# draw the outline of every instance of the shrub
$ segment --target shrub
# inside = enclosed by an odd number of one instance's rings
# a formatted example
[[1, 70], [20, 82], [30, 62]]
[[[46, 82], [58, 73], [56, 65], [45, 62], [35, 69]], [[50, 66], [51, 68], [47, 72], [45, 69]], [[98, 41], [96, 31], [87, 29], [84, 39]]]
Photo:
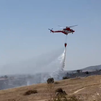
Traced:
[[50, 83], [54, 83], [54, 78], [49, 78], [47, 81], [48, 85]]
[[89, 74], [88, 70], [87, 72], [86, 70], [85, 74]]
[[37, 90], [28, 90], [28, 91], [24, 93], [24, 95], [28, 95], [37, 93]]
[[65, 91], [62, 90], [62, 88], [59, 88], [55, 90], [56, 96], [61, 95], [59, 96], [63, 95], [67, 95]]
[[[83, 101], [81, 100], [75, 96], [74, 95], [70, 96], [67, 95], [65, 91], [62, 90], [62, 88], [59, 88], [54, 91], [54, 84], [50, 83], [52, 84], [48, 84], [48, 86], [49, 90], [48, 88], [49, 97], [50, 97], [48, 101]], [[49, 87], [49, 85], [50, 85], [50, 86]], [[51, 92], [51, 93], [50, 94], [50, 92]]]
[[81, 100], [75, 96], [73, 95], [71, 96], [66, 96], [68, 97], [64, 96], [61, 96], [63, 97], [59, 96], [52, 101], [83, 101]]
[[55, 92], [59, 92], [63, 93], [63, 92], [62, 88], [59, 88], [55, 90]]
[[54, 82], [54, 84], [59, 84], [59, 82]]
[[63, 77], [63, 79], [69, 79], [69, 77]]
[[67, 101], [83, 101], [81, 100], [74, 95], [67, 97]]

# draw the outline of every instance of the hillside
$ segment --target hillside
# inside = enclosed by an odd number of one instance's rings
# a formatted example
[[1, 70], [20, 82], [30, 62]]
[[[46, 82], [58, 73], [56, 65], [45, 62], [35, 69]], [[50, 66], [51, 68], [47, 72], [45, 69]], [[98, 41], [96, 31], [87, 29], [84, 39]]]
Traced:
[[[67, 80], [56, 81], [58, 82], [54, 84], [54, 90], [58, 88], [62, 88], [68, 95], [74, 95], [78, 96], [85, 101], [93, 101], [91, 100], [96, 99], [100, 96], [101, 92], [101, 76], [88, 76], [90, 77], [81, 78], [65, 79]], [[28, 86], [16, 88], [13, 89], [3, 90], [0, 91], [0, 101], [47, 101], [49, 98], [49, 91], [47, 89], [49, 86], [48, 87], [46, 83], [42, 83], [44, 84], [39, 84]], [[29, 90], [37, 90], [38, 93], [25, 96], [24, 93]]]
[[[89, 66], [82, 69], [78, 69], [81, 70], [83, 71], [81, 72], [86, 72], [87, 71], [91, 72], [94, 71], [101, 70], [101, 65], [96, 65], [94, 66]], [[67, 71], [70, 73], [73, 72], [71, 73], [75, 72], [74, 73], [78, 71], [76, 70]]]
[[97, 65], [93, 66], [90, 66], [83, 69], [81, 70], [86, 71], [92, 71], [101, 70], [101, 65]]
[[[82, 73], [78, 73], [77, 70], [71, 71], [67, 72], [69, 71], [63, 71], [61, 70], [55, 71], [51, 73], [38, 73], [31, 75], [32, 74], [28, 75], [29, 74], [23, 75], [5, 75], [0, 77], [0, 90], [11, 88], [23, 86], [32, 85], [32, 84], [45, 83], [48, 78], [52, 77], [56, 80], [61, 80], [62, 78], [62, 77], [66, 76], [70, 78], [80, 77], [84, 77], [94, 75], [101, 75], [101, 65], [97, 65], [95, 66], [91, 66], [81, 69], [82, 71]], [[86, 71], [89, 71], [89, 74], [86, 74]], [[97, 71], [98, 70], [100, 71]]]

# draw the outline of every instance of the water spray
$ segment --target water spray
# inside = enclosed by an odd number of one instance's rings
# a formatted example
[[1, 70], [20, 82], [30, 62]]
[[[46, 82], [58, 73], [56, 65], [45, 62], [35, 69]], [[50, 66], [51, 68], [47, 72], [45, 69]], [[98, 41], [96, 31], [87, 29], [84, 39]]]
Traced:
[[64, 43], [65, 48], [64, 53], [63, 65], [62, 67], [65, 68], [65, 64], [66, 58], [66, 51], [67, 43]]

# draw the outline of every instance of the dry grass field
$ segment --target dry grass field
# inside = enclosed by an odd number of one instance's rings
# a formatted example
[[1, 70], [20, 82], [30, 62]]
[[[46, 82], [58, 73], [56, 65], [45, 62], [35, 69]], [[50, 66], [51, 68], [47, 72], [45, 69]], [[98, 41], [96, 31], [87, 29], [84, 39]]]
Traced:
[[[50, 98], [51, 97], [50, 92], [54, 92], [57, 88], [62, 88], [67, 94], [67, 96], [74, 95], [78, 97], [84, 101], [101, 101], [101, 76], [88, 76], [90, 77], [80, 78], [67, 79], [59, 81], [54, 81], [56, 82], [52, 85], [50, 87], [47, 83], [34, 85], [24, 87], [14, 88], [15, 89], [1, 90], [0, 93], [0, 101], [48, 101]], [[29, 90], [37, 90], [37, 93], [28, 95], [23, 95]]]

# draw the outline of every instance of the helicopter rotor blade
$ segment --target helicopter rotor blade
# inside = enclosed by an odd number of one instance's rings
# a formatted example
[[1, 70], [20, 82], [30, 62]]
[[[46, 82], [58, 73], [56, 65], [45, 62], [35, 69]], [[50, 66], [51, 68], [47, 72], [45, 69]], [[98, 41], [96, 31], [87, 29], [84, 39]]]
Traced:
[[74, 27], [79, 25], [77, 25], [67, 26], [63, 27], [59, 25], [58, 26], [58, 27], [62, 28], [66, 28], [65, 27], [69, 28]]
[[68, 26], [70, 27], [74, 27], [79, 25], [71, 25], [73, 26]]

